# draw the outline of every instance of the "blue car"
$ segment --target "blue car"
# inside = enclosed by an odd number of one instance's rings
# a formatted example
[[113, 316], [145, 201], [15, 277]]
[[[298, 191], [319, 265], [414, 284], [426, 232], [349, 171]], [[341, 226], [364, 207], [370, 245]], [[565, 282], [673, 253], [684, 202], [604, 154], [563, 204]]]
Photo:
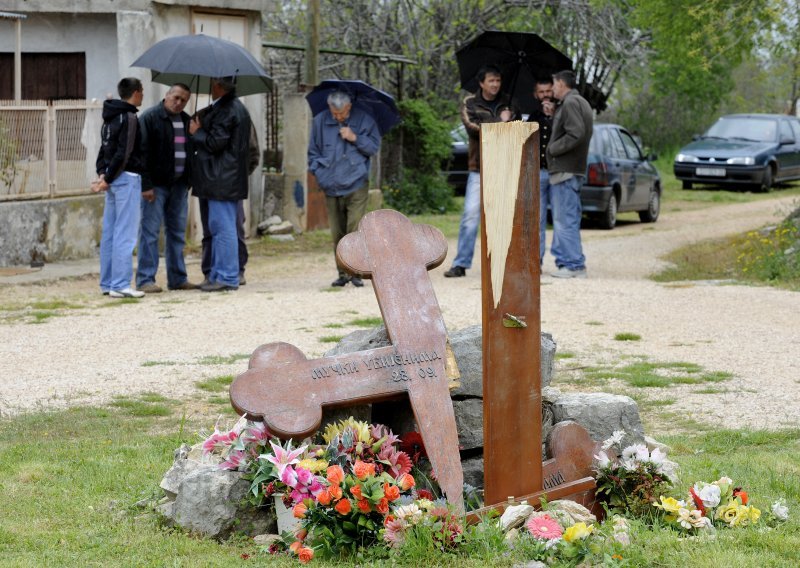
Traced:
[[586, 177], [580, 192], [583, 213], [603, 229], [613, 229], [616, 224], [618, 212], [637, 211], [641, 222], [650, 223], [657, 221], [660, 212], [661, 192], [661, 181], [657, 170], [651, 162], [657, 158], [653, 155], [645, 156], [635, 138], [624, 128], [615, 124], [595, 123], [589, 149]]
[[693, 185], [698, 183], [749, 188], [758, 191], [769, 192], [774, 184], [800, 178], [800, 119], [785, 115], [763, 114], [737, 114], [723, 116], [702, 136], [696, 137], [694, 141], [680, 150], [674, 161], [674, 175], [682, 181], [683, 189], [692, 189]]

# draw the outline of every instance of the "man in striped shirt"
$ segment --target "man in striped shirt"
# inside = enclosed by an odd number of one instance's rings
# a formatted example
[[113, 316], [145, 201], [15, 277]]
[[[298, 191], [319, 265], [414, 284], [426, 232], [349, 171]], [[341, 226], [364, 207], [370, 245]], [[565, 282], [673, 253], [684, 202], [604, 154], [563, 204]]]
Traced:
[[167, 273], [167, 287], [171, 290], [189, 290], [198, 287], [188, 281], [184, 257], [185, 237], [188, 209], [189, 163], [187, 159], [188, 124], [191, 117], [183, 111], [191, 95], [189, 87], [179, 82], [170, 88], [163, 101], [143, 112], [139, 118], [142, 137], [142, 152], [145, 164], [145, 171], [142, 176], [142, 210], [138, 249], [138, 263], [136, 277], [137, 288], [148, 293], [157, 293], [163, 290], [155, 281], [159, 260], [158, 239], [162, 222], [165, 228], [165, 257]]

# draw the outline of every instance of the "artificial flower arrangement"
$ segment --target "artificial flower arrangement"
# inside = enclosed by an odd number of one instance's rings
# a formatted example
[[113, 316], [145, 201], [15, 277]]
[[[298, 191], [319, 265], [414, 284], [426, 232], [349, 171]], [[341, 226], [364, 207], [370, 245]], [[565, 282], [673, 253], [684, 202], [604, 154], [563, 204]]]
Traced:
[[[257, 506], [269, 505], [271, 496], [278, 496], [300, 522], [301, 530], [283, 535], [283, 539], [271, 547], [271, 553], [287, 549], [303, 562], [308, 562], [317, 554], [324, 557], [341, 557], [378, 542], [393, 546], [402, 540], [402, 534], [418, 524], [437, 528], [441, 525], [443, 542], [453, 542], [460, 529], [443, 500], [433, 501], [438, 490], [420, 435], [413, 431], [401, 439], [384, 426], [372, 425], [351, 418], [327, 426], [322, 435], [322, 444], [314, 444], [310, 439], [295, 447], [291, 441], [282, 443], [271, 435], [261, 422], [241, 422], [229, 432], [215, 431], [203, 444], [205, 453], [217, 453], [223, 458], [220, 468], [244, 472], [251, 481], [251, 502]], [[419, 488], [411, 469], [421, 481]]]
[[629, 512], [634, 515], [644, 515], [665, 491], [672, 487], [672, 481], [664, 468], [666, 454], [656, 447], [652, 452], [643, 444], [630, 445], [617, 454], [615, 448], [619, 448], [625, 432], [616, 430], [611, 437], [603, 442], [602, 451], [594, 456], [596, 463], [595, 468], [596, 472], [597, 494], [604, 498], [609, 508], [623, 512]]

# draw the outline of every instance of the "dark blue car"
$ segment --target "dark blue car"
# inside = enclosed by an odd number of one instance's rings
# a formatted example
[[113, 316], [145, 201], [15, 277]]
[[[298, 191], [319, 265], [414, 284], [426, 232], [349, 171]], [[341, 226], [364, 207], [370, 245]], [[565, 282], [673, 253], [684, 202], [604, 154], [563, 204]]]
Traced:
[[763, 114], [735, 114], [721, 117], [704, 135], [698, 137], [690, 144], [682, 148], [675, 158], [674, 171], [676, 178], [682, 181], [683, 189], [691, 189], [695, 183], [745, 187], [764, 192], [770, 191], [774, 184], [800, 178], [800, 119], [785, 115]]
[[589, 150], [586, 178], [580, 192], [583, 213], [604, 229], [613, 229], [616, 224], [618, 212], [637, 211], [641, 222], [651, 223], [657, 220], [660, 212], [661, 192], [661, 181], [657, 170], [651, 162], [656, 156], [645, 156], [636, 140], [625, 128], [615, 124], [595, 123]]

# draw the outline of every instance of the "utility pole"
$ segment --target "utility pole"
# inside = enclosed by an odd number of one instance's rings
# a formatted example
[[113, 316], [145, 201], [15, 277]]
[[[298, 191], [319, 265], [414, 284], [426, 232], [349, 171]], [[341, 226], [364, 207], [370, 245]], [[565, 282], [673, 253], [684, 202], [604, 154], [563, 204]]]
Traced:
[[319, 46], [320, 18], [320, 0], [308, 0], [307, 5], [307, 28], [305, 59], [305, 65], [304, 84], [309, 87], [317, 85], [319, 81], [318, 76]]

